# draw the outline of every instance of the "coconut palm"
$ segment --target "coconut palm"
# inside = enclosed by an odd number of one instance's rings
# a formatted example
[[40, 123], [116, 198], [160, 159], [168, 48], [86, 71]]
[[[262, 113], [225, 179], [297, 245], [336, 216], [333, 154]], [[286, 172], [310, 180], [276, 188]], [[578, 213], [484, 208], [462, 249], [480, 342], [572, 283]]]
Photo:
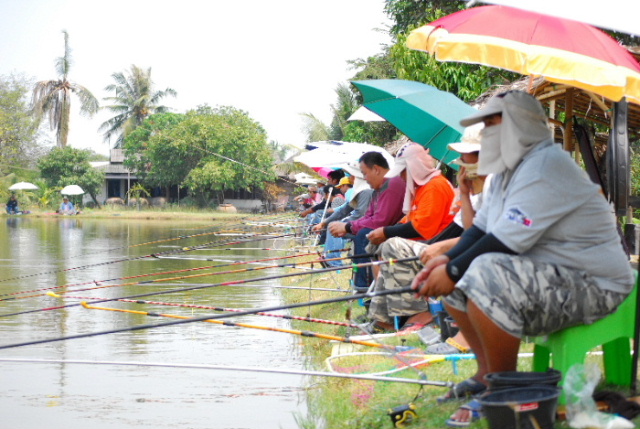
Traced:
[[71, 94], [75, 94], [81, 102], [80, 110], [81, 114], [91, 116], [99, 110], [99, 102], [88, 89], [78, 84], [69, 81], [68, 76], [71, 63], [71, 52], [68, 41], [69, 37], [67, 31], [63, 31], [65, 47], [64, 55], [56, 59], [56, 70], [59, 76], [58, 80], [39, 81], [35, 85], [32, 97], [32, 108], [38, 120], [48, 115], [51, 129], [56, 132], [58, 146], [63, 148], [67, 145], [70, 117]]
[[177, 96], [176, 90], [169, 88], [159, 91], [154, 90], [151, 75], [151, 67], [145, 70], [133, 64], [129, 71], [124, 73], [120, 72], [111, 74], [116, 84], [111, 84], [106, 87], [106, 91], [115, 92], [115, 96], [103, 98], [113, 104], [103, 107], [117, 114], [102, 124], [98, 130], [105, 131], [104, 136], [105, 141], [110, 140], [112, 136], [117, 135], [115, 147], [121, 147], [125, 137], [138, 126], [150, 115], [154, 113], [161, 113], [169, 111], [168, 107], [159, 104], [160, 100], [166, 96]]

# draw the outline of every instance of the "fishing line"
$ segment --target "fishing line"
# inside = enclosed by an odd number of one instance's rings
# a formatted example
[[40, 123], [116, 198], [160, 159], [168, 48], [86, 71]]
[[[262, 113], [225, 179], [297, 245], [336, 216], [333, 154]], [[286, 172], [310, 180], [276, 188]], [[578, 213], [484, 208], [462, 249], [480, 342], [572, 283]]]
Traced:
[[163, 363], [147, 362], [119, 361], [99, 361], [77, 360], [51, 359], [7, 358], [0, 358], [0, 362], [13, 363], [59, 364], [101, 365], [118, 366], [154, 367], [167, 368], [192, 369], [224, 370], [231, 371], [286, 374], [291, 375], [295, 375], [367, 380], [372, 381], [394, 382], [403, 383], [435, 386], [451, 388], [456, 384], [452, 382], [435, 381], [405, 378], [383, 377], [334, 373], [330, 373], [319, 371], [314, 371], [290, 369], [284, 369], [256, 367], [228, 366], [219, 365]]
[[[302, 261], [304, 262], [273, 265], [268, 265], [257, 267], [222, 271], [211, 273], [205, 273], [173, 277], [136, 282], [123, 283], [110, 285], [99, 285], [95, 281], [90, 283], [96, 283], [97, 286], [89, 288], [78, 289], [62, 292], [62, 294], [70, 292], [75, 292], [92, 290], [108, 288], [151, 284], [165, 281], [186, 279], [191, 278], [211, 276], [233, 274], [246, 272], [263, 270], [273, 268], [285, 268], [306, 269], [306, 267], [298, 267], [298, 265], [313, 264], [314, 261]], [[0, 299], [0, 302], [5, 301], [30, 298], [44, 296], [43, 292], [38, 294], [18, 296], [10, 298]], [[177, 270], [177, 272], [192, 271], [204, 269], [209, 267], [200, 267], [191, 269]], [[40, 289], [41, 291], [58, 289], [69, 286], [67, 285]], [[281, 259], [292, 258], [292, 255], [287, 257], [278, 257], [273, 259]], [[226, 265], [238, 265], [241, 263], [232, 263]], [[158, 275], [158, 273], [152, 273], [148, 275]], [[346, 257], [341, 259], [346, 259], [351, 257]], [[6, 315], [0, 315], [1, 318]], [[223, 266], [219, 264], [217, 267]]]
[[[203, 309], [226, 312], [242, 312], [247, 310], [245, 309], [241, 309], [221, 307], [201, 305], [194, 304], [174, 303], [155, 301], [140, 300], [118, 299], [117, 301], [137, 304], [154, 305], [189, 308]], [[290, 320], [296, 320], [314, 323], [318, 323], [350, 327], [355, 327], [355, 324], [316, 318], [289, 315], [285, 314], [267, 313], [260, 312], [255, 315], [280, 318]], [[57, 298], [68, 298], [82, 300], [108, 299], [106, 298], [69, 296], [65, 294], [65, 296], [49, 293], [48, 295]]]
[[[84, 282], [50, 287], [16, 292], [5, 294], [1, 294], [0, 296], [12, 296], [58, 289], [66, 287], [81, 286], [91, 284], [96, 284], [114, 281], [145, 277], [162, 275], [193, 271], [239, 265], [249, 265], [258, 262], [263, 262], [301, 257], [311, 255], [315, 255], [315, 252], [309, 252], [300, 254], [277, 257], [267, 258], [249, 261], [232, 261], [232, 263], [212, 265], [207, 266], [161, 272], [149, 273], [103, 280], [95, 280]], [[9, 299], [0, 299], [0, 302], [8, 300]], [[160, 259], [165, 259], [161, 257]]]
[[[0, 346], [0, 350], [25, 346], [98, 336], [115, 333], [143, 330], [208, 320], [214, 320], [237, 316], [251, 315], [260, 312], [270, 312], [304, 307], [310, 305], [308, 302], [299, 303], [255, 309], [237, 313], [230, 313], [198, 317], [155, 324], [147, 324], [130, 327], [65, 336], [49, 339], [37, 340]], [[366, 293], [315, 301], [312, 305], [321, 305], [353, 300], [396, 294], [416, 292], [410, 287], [400, 289]], [[121, 299], [131, 299], [157, 295], [187, 291], [249, 282], [256, 279], [243, 280], [186, 288], [120, 297], [104, 300], [95, 300], [87, 304], [93, 304]], [[265, 280], [311, 274], [307, 272], [265, 277], [260, 280]], [[359, 264], [363, 266], [380, 265], [388, 261], [377, 261]], [[402, 262], [417, 260], [417, 256], [395, 261]], [[59, 307], [60, 308], [78, 306], [78, 303]], [[336, 270], [333, 268], [328, 268], [324, 270]]]
[[[307, 290], [310, 288], [303, 286], [295, 286], [273, 285], [268, 284], [260, 285], [250, 285], [241, 284], [237, 285], [228, 285], [234, 287], [245, 287], [250, 288], [250, 287], [282, 289], [288, 289]], [[352, 293], [352, 290], [341, 289], [319, 288], [314, 288], [311, 290], [318, 291], [322, 291], [340, 293]], [[161, 286], [192, 286], [199, 285], [202, 283], [157, 283], [154, 285]], [[48, 292], [47, 295], [51, 295], [52, 292]]]
[[[318, 332], [297, 330], [244, 323], [219, 320], [206, 319], [201, 321], [216, 324], [227, 326], [247, 328], [261, 330], [292, 334], [305, 337], [325, 339], [333, 341], [386, 349], [391, 349], [396, 347], [375, 342], [351, 339], [346, 337], [319, 333]], [[130, 314], [143, 315], [151, 317], [158, 317], [187, 320], [191, 317], [172, 314], [161, 313], [115, 308], [93, 306], [83, 302], [81, 304], [85, 309], [118, 312]], [[253, 314], [260, 314], [260, 311]], [[239, 311], [241, 314], [243, 311]]]
[[[15, 280], [20, 280], [48, 274], [51, 274], [79, 270], [118, 263], [139, 260], [149, 258], [156, 258], [162, 255], [178, 253], [182, 253], [203, 248], [213, 248], [219, 246], [225, 246], [256, 241], [266, 240], [260, 235], [249, 235], [247, 240], [240, 240], [232, 242], [219, 243], [219, 241], [214, 241], [198, 245], [192, 246], [145, 255], [92, 264], [69, 268], [53, 270], [37, 273], [13, 277], [6, 279], [0, 279], [0, 283]], [[295, 236], [295, 234], [284, 234], [277, 237], [288, 237]], [[253, 237], [261, 237], [259, 238], [251, 238]]]

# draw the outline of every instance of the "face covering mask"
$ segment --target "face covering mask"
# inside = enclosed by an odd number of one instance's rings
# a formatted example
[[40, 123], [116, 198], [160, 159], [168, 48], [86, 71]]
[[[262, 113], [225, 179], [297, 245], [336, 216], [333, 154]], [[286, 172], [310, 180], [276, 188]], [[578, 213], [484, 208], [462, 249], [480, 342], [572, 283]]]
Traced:
[[455, 162], [460, 166], [465, 168], [466, 175], [468, 179], [472, 180], [477, 178], [478, 176], [478, 164], [476, 163], [470, 164], [472, 163], [465, 163], [459, 160]]
[[478, 173], [484, 175], [493, 174], [497, 174], [505, 170], [506, 166], [502, 158], [501, 149], [501, 134], [502, 128], [500, 124], [486, 127], [479, 133], [482, 147], [479, 157], [478, 168]]

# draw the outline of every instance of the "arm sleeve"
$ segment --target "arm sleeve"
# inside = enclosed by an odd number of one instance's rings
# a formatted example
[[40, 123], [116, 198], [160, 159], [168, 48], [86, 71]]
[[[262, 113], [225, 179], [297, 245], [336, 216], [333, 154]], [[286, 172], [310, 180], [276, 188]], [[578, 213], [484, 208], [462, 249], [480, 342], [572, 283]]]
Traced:
[[450, 250], [444, 254], [452, 260], [463, 253], [472, 246], [486, 234], [483, 230], [478, 227], [474, 225], [472, 227], [465, 231], [463, 233], [460, 237], [460, 239], [456, 245]]
[[492, 234], [485, 234], [466, 251], [453, 259], [447, 264], [446, 269], [448, 276], [453, 280], [457, 282], [464, 274], [476, 257], [486, 253], [497, 253], [517, 254]]
[[410, 239], [413, 238], [422, 238], [420, 234], [415, 229], [412, 223], [408, 222], [409, 223], [400, 223], [391, 226], [387, 226], [383, 228], [386, 238], [398, 237]]
[[324, 220], [327, 224], [331, 222], [340, 220], [348, 216], [353, 210], [353, 208], [349, 206], [350, 205], [346, 203], [335, 209], [335, 211], [329, 217]]
[[322, 200], [321, 202], [311, 208], [312, 211], [315, 212], [319, 210], [323, 210], [325, 208], [326, 204], [326, 200]]

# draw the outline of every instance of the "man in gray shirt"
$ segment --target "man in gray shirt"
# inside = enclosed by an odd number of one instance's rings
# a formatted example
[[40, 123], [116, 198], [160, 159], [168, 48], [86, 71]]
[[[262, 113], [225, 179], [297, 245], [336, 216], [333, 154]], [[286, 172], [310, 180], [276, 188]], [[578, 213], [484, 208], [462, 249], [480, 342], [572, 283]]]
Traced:
[[[525, 92], [511, 91], [492, 98], [482, 110], [461, 122], [464, 127], [482, 121], [486, 125], [481, 134], [482, 149], [479, 161], [479, 174], [495, 174], [472, 227], [463, 234], [458, 244], [444, 255], [431, 260], [415, 278], [413, 286], [421, 296], [446, 296], [445, 306], [458, 325], [477, 357], [478, 371], [473, 377], [455, 386], [444, 400], [482, 391], [486, 373], [516, 370], [518, 350], [523, 336], [538, 336], [576, 325], [591, 323], [613, 312], [633, 289], [633, 274], [615, 227], [615, 220], [611, 208], [598, 188], [565, 152], [552, 141], [545, 111], [535, 98]], [[473, 401], [459, 409], [450, 419], [449, 424], [460, 426], [476, 417]]]

